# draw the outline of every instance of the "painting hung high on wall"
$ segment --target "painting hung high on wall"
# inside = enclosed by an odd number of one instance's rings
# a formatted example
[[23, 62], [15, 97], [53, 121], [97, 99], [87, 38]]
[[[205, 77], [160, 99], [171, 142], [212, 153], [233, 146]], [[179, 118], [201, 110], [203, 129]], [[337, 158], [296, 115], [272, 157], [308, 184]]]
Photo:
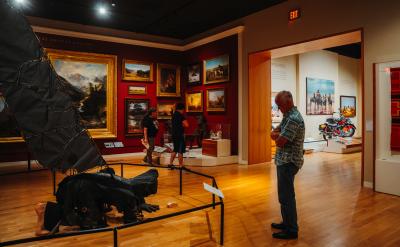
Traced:
[[143, 135], [142, 121], [145, 115], [149, 108], [149, 100], [141, 99], [140, 100], [136, 99], [125, 99], [125, 130], [126, 136], [139, 136]]
[[181, 95], [180, 92], [180, 70], [179, 66], [166, 64], [158, 64], [157, 67], [157, 96], [162, 97], [178, 97]]
[[6, 102], [0, 91], [0, 143], [3, 142], [22, 142], [23, 140], [21, 136], [21, 134], [18, 128], [17, 123], [15, 119], [11, 113], [9, 111]]
[[160, 119], [172, 119], [172, 115], [174, 110], [175, 104], [176, 103], [163, 103], [159, 102], [157, 105], [157, 118]]
[[204, 61], [203, 69], [204, 73], [204, 84], [208, 84], [224, 82], [229, 81], [229, 56], [228, 54], [207, 60]]
[[93, 138], [103, 138], [116, 137], [116, 84], [115, 71], [116, 57], [112, 55], [108, 55], [89, 53], [55, 50], [48, 49], [47, 51], [53, 66], [57, 73], [73, 85], [83, 91], [85, 95], [84, 99], [80, 103], [78, 107], [83, 124], [88, 130]]
[[201, 80], [200, 76], [201, 72], [201, 68], [200, 64], [192, 64], [187, 67], [188, 84], [187, 84], [188, 86], [201, 85]]
[[356, 115], [356, 97], [354, 96], [340, 96], [340, 110], [341, 114], [345, 117], [349, 117], [349, 118], [357, 116]]
[[225, 89], [223, 88], [216, 88], [214, 89], [208, 89], [207, 92], [207, 98], [206, 103], [207, 101], [207, 111], [210, 112], [221, 112], [226, 110], [226, 98]]
[[122, 65], [122, 70], [123, 80], [136, 81], [140, 81], [149, 82], [153, 81], [153, 64], [151, 63], [124, 59]]
[[189, 112], [203, 112], [203, 94], [200, 90], [200, 92], [190, 92], [186, 93], [186, 111]]
[[306, 80], [306, 115], [332, 115], [334, 111], [334, 103], [335, 94], [334, 81], [330, 80], [313, 78], [307, 77]]

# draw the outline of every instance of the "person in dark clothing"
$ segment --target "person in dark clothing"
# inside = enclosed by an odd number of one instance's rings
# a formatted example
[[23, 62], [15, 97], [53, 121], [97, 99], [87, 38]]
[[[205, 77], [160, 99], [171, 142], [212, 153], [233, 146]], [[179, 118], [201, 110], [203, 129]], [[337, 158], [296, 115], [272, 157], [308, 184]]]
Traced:
[[172, 139], [174, 148], [170, 160], [170, 164], [171, 168], [173, 166], [173, 162], [175, 158], [177, 153], [178, 153], [179, 166], [182, 167], [183, 165], [183, 155], [185, 152], [186, 147], [185, 143], [184, 134], [184, 129], [188, 127], [189, 125], [184, 115], [183, 116], [184, 111], [184, 107], [185, 108], [183, 103], [177, 103], [172, 118]]
[[283, 119], [279, 126], [274, 129], [271, 134], [271, 138], [276, 142], [277, 150], [275, 156], [275, 162], [277, 170], [278, 195], [281, 206], [282, 223], [272, 223], [271, 227], [282, 230], [283, 231], [272, 234], [274, 238], [283, 239], [296, 239], [298, 236], [298, 232], [297, 215], [295, 193], [294, 182], [295, 176], [304, 163], [303, 154], [303, 146], [305, 131], [305, 126], [304, 121], [300, 113], [294, 105], [292, 94], [288, 91], [280, 91], [274, 100], [284, 115]]
[[148, 145], [146, 156], [144, 157], [143, 161], [147, 163], [152, 164], [152, 154], [154, 150], [155, 144], [155, 138], [158, 132], [159, 125], [157, 119], [156, 121], [157, 116], [157, 112], [154, 108], [150, 108], [144, 118], [142, 123], [144, 131], [144, 135], [143, 142], [146, 146]]

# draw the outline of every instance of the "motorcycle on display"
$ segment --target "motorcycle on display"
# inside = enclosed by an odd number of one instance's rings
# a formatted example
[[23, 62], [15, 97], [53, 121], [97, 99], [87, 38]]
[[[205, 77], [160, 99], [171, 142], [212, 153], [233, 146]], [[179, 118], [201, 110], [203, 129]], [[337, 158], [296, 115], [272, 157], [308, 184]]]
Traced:
[[322, 134], [324, 139], [327, 140], [337, 136], [340, 137], [352, 137], [355, 133], [356, 128], [349, 118], [345, 117], [340, 113], [340, 117], [336, 118], [333, 115], [331, 118], [327, 118], [325, 123], [319, 125], [319, 130], [321, 135]]

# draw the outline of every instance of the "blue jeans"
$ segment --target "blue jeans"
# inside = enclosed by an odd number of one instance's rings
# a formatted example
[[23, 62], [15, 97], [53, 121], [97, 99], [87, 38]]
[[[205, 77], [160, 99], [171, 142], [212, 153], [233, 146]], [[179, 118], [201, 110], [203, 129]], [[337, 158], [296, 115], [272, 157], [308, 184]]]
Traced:
[[278, 165], [277, 168], [278, 195], [281, 208], [281, 212], [283, 223], [286, 227], [286, 231], [298, 233], [297, 215], [294, 184], [294, 179], [299, 169], [299, 168], [292, 163], [288, 163], [286, 164]]

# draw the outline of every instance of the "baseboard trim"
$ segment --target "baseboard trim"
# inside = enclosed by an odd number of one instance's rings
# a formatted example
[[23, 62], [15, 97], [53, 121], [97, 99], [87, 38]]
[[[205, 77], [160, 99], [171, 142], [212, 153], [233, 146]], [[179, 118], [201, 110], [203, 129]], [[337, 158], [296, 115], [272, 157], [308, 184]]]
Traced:
[[371, 188], [372, 190], [373, 186], [373, 183], [368, 181], [364, 181], [363, 184], [363, 186], [367, 188]]

